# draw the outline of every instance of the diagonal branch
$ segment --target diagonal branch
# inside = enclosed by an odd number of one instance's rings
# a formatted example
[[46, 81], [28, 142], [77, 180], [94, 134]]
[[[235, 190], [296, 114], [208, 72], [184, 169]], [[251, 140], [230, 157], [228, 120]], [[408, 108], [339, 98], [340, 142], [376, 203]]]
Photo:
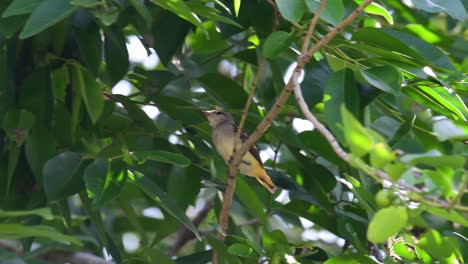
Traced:
[[[229, 164], [228, 181], [224, 195], [223, 206], [220, 215], [220, 224], [222, 232], [226, 231], [227, 227], [229, 211], [231, 205], [234, 186], [234, 178], [241, 160], [245, 154], [263, 134], [278, 114], [292, 92], [304, 66], [311, 59], [313, 54], [325, 45], [345, 27], [353, 21], [372, 0], [366, 0], [350, 15], [325, 36], [311, 49], [306, 52], [308, 53], [301, 53], [297, 60], [297, 64], [289, 80], [283, 89], [277, 100], [272, 108], [258, 126], [252, 135], [247, 140], [233, 155]], [[318, 9], [313, 18], [306, 37], [309, 39], [303, 43], [306, 47], [301, 50], [306, 50], [312, 36], [312, 32], [323, 8], [324, 7]], [[324, 6], [325, 0], [321, 0], [321, 6]]]
[[[277, 115], [282, 107], [286, 102], [294, 88], [294, 84], [296, 83], [305, 64], [311, 60], [312, 55], [324, 46], [346, 26], [352, 22], [363, 10], [367, 6], [373, 1], [371, 0], [366, 0], [345, 19], [311, 48], [306, 54], [301, 54], [298, 58], [296, 66], [291, 77], [279, 96], [273, 107], [257, 127], [255, 131], [235, 154], [232, 159], [229, 169], [230, 174], [235, 173], [240, 163], [241, 159], [254, 143], [260, 138]], [[319, 11], [314, 16], [320, 16]]]

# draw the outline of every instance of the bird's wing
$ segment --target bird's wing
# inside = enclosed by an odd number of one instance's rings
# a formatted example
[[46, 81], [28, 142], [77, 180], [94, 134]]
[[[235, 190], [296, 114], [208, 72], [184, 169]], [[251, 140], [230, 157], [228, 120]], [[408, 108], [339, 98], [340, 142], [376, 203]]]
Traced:
[[[263, 163], [260, 156], [259, 152], [255, 144], [249, 150], [250, 154], [257, 160], [262, 167], [263, 167]], [[243, 128], [240, 134], [240, 140], [241, 140], [243, 144], [248, 138], [249, 137], [247, 133]], [[238, 126], [234, 124], [234, 131], [237, 135]]]

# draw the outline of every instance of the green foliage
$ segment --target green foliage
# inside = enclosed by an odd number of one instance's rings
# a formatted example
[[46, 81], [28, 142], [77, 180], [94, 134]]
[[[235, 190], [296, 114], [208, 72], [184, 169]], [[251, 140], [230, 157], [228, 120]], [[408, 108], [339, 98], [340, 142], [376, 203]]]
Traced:
[[[328, 138], [316, 130], [297, 129], [298, 118], [304, 118], [293, 95], [287, 100], [257, 145], [262, 154], [266, 170], [280, 190], [272, 195], [252, 178], [238, 176], [229, 218], [229, 227], [222, 240], [216, 236], [226, 178], [226, 164], [216, 152], [211, 140], [211, 129], [201, 110], [223, 107], [239, 121], [250, 92], [256, 87], [244, 128], [251, 133], [272, 107], [288, 80], [285, 76], [301, 50], [309, 24], [320, 4], [317, 0], [101, 0], [5, 0], [0, 3], [0, 217], [0, 263], [62, 263], [55, 257], [84, 251], [103, 257], [103, 248], [118, 263], [209, 263], [215, 252], [220, 263], [461, 263], [468, 258], [467, 238], [468, 186], [467, 158], [468, 126], [468, 54], [466, 1], [412, 0], [412, 7], [396, 0], [372, 2], [350, 25], [345, 27], [304, 66], [300, 87], [310, 110], [331, 132], [336, 142], [347, 152], [348, 162], [331, 146]], [[311, 47], [352, 13], [363, 1], [328, 0], [311, 37]], [[150, 67], [135, 56], [134, 41], [141, 43], [141, 58], [156, 52], [159, 64]], [[122, 79], [131, 87], [128, 93], [118, 94], [114, 88]], [[128, 233], [138, 237], [134, 252], [129, 249]], [[148, 114], [150, 108], [158, 109], [156, 116]]]

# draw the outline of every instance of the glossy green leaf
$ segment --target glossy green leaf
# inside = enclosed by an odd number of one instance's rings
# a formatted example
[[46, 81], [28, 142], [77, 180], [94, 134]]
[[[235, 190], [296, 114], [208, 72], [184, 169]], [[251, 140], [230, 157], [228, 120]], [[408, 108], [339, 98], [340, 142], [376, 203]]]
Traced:
[[293, 36], [288, 33], [283, 31], [276, 31], [269, 35], [268, 37], [265, 41], [262, 52], [263, 52], [263, 55], [267, 58], [273, 58], [277, 56], [284, 51], [289, 48], [294, 39], [291, 37]]
[[[383, 17], [390, 25], [393, 25], [394, 23], [393, 18], [390, 12], [382, 6], [379, 4], [375, 2], [372, 2], [371, 4], [367, 6], [364, 10], [364, 12], [374, 15], [378, 15]], [[354, 0], [357, 4], [361, 5], [364, 1], [365, 0]]]
[[360, 157], [370, 152], [373, 147], [373, 141], [367, 132], [367, 131], [352, 114], [348, 111], [343, 104], [341, 107], [341, 116], [343, 123], [344, 135], [345, 139], [350, 148], [352, 153], [357, 156]]
[[408, 216], [405, 207], [395, 207], [391, 207], [385, 208], [378, 211], [374, 216], [369, 225], [367, 232], [367, 237], [369, 241], [376, 243], [381, 243], [386, 241], [389, 237], [397, 234], [406, 224], [408, 220]]
[[168, 197], [161, 188], [147, 177], [138, 172], [134, 172], [134, 178], [132, 179], [137, 186], [159, 205], [183, 224], [192, 232], [194, 233], [196, 237], [200, 239], [200, 237], [197, 229], [192, 222], [185, 214], [181, 209], [177, 207], [172, 200], [168, 198]]
[[56, 0], [44, 0], [33, 12], [28, 20], [19, 36], [20, 39], [25, 39], [32, 36], [37, 34], [59, 22], [66, 18], [74, 12], [78, 8], [71, 5], [68, 1]]
[[281, 14], [285, 19], [293, 23], [298, 23], [307, 9], [307, 7], [304, 2], [304, 0], [277, 0], [276, 3]]
[[[320, 18], [334, 26], [338, 25], [342, 20], [344, 18], [345, 12], [345, 8], [342, 0], [328, 0], [326, 3], [325, 7], [320, 15]], [[305, 2], [309, 10], [314, 13], [316, 12], [320, 4], [320, 1], [312, 0], [305, 0]]]
[[449, 211], [446, 210], [442, 208], [430, 207], [429, 207], [425, 209], [425, 210], [430, 213], [437, 216], [450, 221], [458, 223], [464, 226], [464, 227], [468, 227], [468, 219], [461, 214], [453, 210]]
[[401, 85], [403, 80], [402, 75], [395, 69], [391, 67], [385, 66], [381, 66], [366, 70], [361, 72], [364, 78], [371, 84], [385, 92], [398, 96], [400, 93]]
[[98, 158], [85, 169], [84, 174], [84, 180], [88, 194], [93, 200], [92, 205], [96, 208], [101, 208], [106, 202], [111, 200], [119, 194], [128, 177], [126, 165], [122, 160], [115, 160], [109, 161], [102, 158]]
[[85, 68], [78, 64], [73, 64], [70, 69], [71, 69], [71, 76], [74, 88], [79, 90], [84, 102], [88, 113], [93, 123], [96, 123], [100, 116], [102, 112], [104, 105], [104, 99], [100, 84], [97, 81]]
[[80, 175], [80, 166], [82, 162], [81, 157], [79, 154], [72, 152], [63, 152], [54, 157], [46, 162], [43, 169], [43, 178], [44, 190], [47, 196], [48, 200], [52, 201], [61, 199], [80, 191], [83, 185], [82, 175]]
[[188, 21], [194, 25], [198, 27], [202, 27], [202, 23], [199, 17], [194, 14], [186, 4], [184, 1], [180, 0], [152, 0], [150, 1], [168, 10], [182, 18]]
[[371, 44], [399, 53], [410, 56], [422, 67], [428, 64], [451, 70], [455, 69], [446, 55], [438, 49], [430, 44], [419, 39], [418, 38], [407, 33], [400, 32], [385, 28], [386, 29], [381, 29], [366, 27], [353, 34], [353, 40], [360, 41]]
[[10, 224], [0, 223], [0, 236], [4, 239], [19, 239], [31, 237], [36, 237], [47, 238], [64, 244], [71, 245], [82, 246], [82, 242], [74, 237], [62, 234], [57, 230], [49, 226], [41, 225], [30, 226], [26, 225], [16, 224]]

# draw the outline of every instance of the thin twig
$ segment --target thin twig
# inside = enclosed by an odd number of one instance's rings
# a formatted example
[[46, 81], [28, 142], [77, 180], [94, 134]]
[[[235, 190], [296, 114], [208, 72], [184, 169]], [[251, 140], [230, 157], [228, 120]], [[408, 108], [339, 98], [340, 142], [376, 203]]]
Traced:
[[[315, 29], [315, 27], [319, 19], [319, 15], [315, 15], [312, 19], [307, 31], [302, 48], [301, 53], [302, 54], [306, 54], [307, 51], [309, 46], [312, 35]], [[317, 10], [316, 14], [320, 14], [323, 10], [326, 4], [326, 0], [322, 0]]]

